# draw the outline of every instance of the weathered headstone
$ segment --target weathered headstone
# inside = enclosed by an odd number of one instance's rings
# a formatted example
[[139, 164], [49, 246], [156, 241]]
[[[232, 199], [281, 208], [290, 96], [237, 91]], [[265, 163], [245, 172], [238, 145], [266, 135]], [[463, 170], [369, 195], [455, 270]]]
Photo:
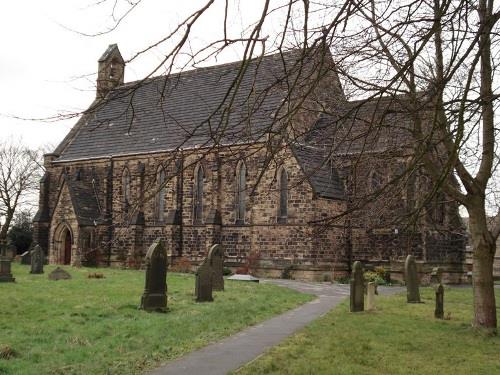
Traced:
[[441, 284], [442, 280], [442, 275], [443, 271], [441, 267], [434, 267], [432, 270], [430, 280], [431, 284], [435, 285], [437, 284]]
[[209, 302], [213, 301], [212, 292], [213, 272], [212, 268], [209, 262], [208, 256], [199, 267], [196, 273], [196, 281], [195, 288], [196, 302]]
[[57, 281], [58, 280], [65, 280], [73, 278], [71, 276], [68, 272], [63, 269], [59, 267], [58, 267], [48, 275], [49, 280], [53, 280]]
[[218, 291], [224, 290], [224, 280], [223, 276], [224, 260], [224, 252], [222, 246], [219, 244], [214, 244], [210, 249], [208, 255], [209, 262], [213, 272], [212, 280], [212, 284], [213, 290], [220, 290]]
[[355, 261], [353, 266], [350, 284], [350, 311], [355, 312], [364, 311], [364, 282], [363, 269], [362, 265], [359, 261]]
[[435, 318], [440, 319], [444, 319], [444, 288], [442, 284], [439, 284], [435, 289]]
[[11, 265], [12, 259], [6, 255], [6, 245], [4, 242], [0, 242], [0, 282], [14, 282], [15, 280], [11, 272]]
[[420, 297], [417, 271], [415, 259], [413, 255], [408, 255], [405, 262], [405, 279], [407, 291], [407, 303], [421, 303]]
[[21, 264], [26, 265], [31, 264], [30, 253], [30, 251], [26, 251], [22, 254], [21, 255]]
[[142, 295], [140, 308], [149, 311], [154, 311], [165, 312], [167, 307], [167, 285], [166, 281], [168, 264], [166, 251], [164, 241], [160, 238], [153, 242], [153, 244], [148, 249], [145, 260], [146, 267], [145, 278], [145, 287], [143, 295]]
[[44, 253], [42, 247], [37, 244], [31, 251], [30, 258], [31, 256], [31, 269], [30, 273], [33, 274], [42, 274], [44, 273], [43, 269], [44, 261]]
[[375, 310], [375, 301], [376, 287], [376, 283], [374, 282], [369, 282], [367, 285], [367, 310], [370, 311]]

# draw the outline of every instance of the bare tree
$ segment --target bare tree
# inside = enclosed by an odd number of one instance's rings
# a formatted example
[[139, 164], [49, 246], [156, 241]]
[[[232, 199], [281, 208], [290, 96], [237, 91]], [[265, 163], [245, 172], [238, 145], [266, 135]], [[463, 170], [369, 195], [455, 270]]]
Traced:
[[[263, 1], [260, 16], [243, 31], [235, 34], [228, 25], [228, 20], [239, 8], [228, 0], [222, 0], [221, 38], [195, 48], [189, 41], [197, 22], [218, 2], [211, 0], [206, 2], [161, 39], [153, 42], [133, 56], [128, 63], [155, 49], [163, 49], [164, 58], [146, 78], [163, 71], [169, 76], [176, 67], [195, 66], [219, 55], [227, 48], [239, 46], [243, 49], [241, 66], [223, 101], [202, 125], [212, 124], [209, 149], [217, 148], [227, 129], [230, 111], [243, 76], [249, 73], [249, 59], [298, 47], [303, 53], [285, 79], [270, 84], [263, 92], [279, 88], [288, 90], [287, 105], [278, 109], [275, 119], [267, 131], [270, 141], [265, 145], [269, 159], [264, 168], [271, 168], [280, 150], [279, 140], [300, 141], [308, 136], [308, 129], [293, 129], [291, 118], [305, 110], [332, 117], [330, 128], [342, 128], [343, 134], [335, 133], [329, 143], [330, 153], [325, 157], [324, 165], [341, 151], [347, 153], [353, 137], [369, 139], [386, 126], [380, 119], [374, 119], [362, 133], [351, 122], [368, 102], [379, 102], [382, 114], [398, 111], [410, 124], [404, 126], [411, 134], [415, 148], [410, 161], [396, 178], [385, 182], [371, 194], [367, 194], [353, 210], [378, 199], [396, 186], [396, 179], [405, 182], [418, 170], [429, 178], [429, 194], [411, 212], [416, 215], [441, 191], [465, 207], [469, 213], [471, 238], [473, 246], [474, 325], [494, 332], [497, 326], [493, 276], [495, 244], [500, 232], [500, 212], [488, 221], [488, 212], [499, 209], [495, 205], [498, 158], [498, 129], [495, 125], [499, 94], [495, 85], [499, 59], [499, 9], [494, 7], [493, 0], [420, 0], [412, 2], [398, 1], [346, 0], [323, 2], [288, 0], [275, 4], [268, 0]], [[330, 107], [320, 105], [314, 96], [321, 81], [319, 76], [303, 71], [303, 60], [311, 49], [332, 51], [335, 72], [343, 81], [345, 100]], [[140, 4], [141, 0], [133, 2], [123, 1], [128, 10], [115, 17], [117, 26]], [[265, 35], [269, 22], [282, 28], [274, 35]], [[312, 83], [305, 87], [298, 81], [305, 74]], [[134, 86], [125, 94], [133, 96]], [[98, 102], [90, 111], [100, 107]], [[134, 85], [138, 88], [145, 80]], [[133, 114], [129, 122], [133, 127]]]
[[43, 170], [41, 164], [41, 151], [30, 150], [19, 141], [8, 140], [0, 143], [0, 216], [3, 217], [3, 224], [0, 231], [0, 242], [5, 241], [10, 226], [17, 210], [21, 207], [26, 208], [36, 203], [35, 197], [38, 190], [40, 177]]

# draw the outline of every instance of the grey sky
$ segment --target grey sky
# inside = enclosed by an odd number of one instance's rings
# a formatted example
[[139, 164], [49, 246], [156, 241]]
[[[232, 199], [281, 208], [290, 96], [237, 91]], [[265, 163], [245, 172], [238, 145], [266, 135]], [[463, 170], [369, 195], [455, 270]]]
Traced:
[[[32, 147], [44, 146], [48, 144], [55, 146], [77, 120], [69, 119], [51, 122], [38, 120], [34, 121], [24, 121], [12, 117], [43, 119], [61, 114], [83, 111], [95, 97], [95, 74], [97, 70], [97, 60], [109, 44], [117, 42], [126, 61], [136, 52], [154, 42], [170, 31], [184, 18], [200, 6], [204, 1], [157, 1], [145, 0], [122, 22], [117, 30], [94, 37], [86, 37], [68, 29], [76, 30], [86, 33], [95, 33], [106, 30], [114, 24], [111, 14], [111, 6], [115, 1], [109, 1], [99, 6], [92, 6], [97, 0], [55, 0], [49, 1], [17, 0], [4, 3], [0, 15], [0, 34], [3, 38], [0, 54], [0, 140], [10, 137], [22, 137], [25, 143]], [[191, 40], [192, 45], [200, 45], [219, 36], [222, 31], [220, 14], [223, 2], [219, 2], [200, 20]], [[125, 81], [140, 79], [156, 65], [169, 46], [164, 46], [126, 66]], [[230, 22], [234, 30], [241, 30], [242, 17], [254, 18], [260, 14], [260, 1], [235, 2]], [[210, 64], [239, 59], [238, 52], [234, 49]], [[117, 8], [117, 14], [123, 13], [124, 9]]]

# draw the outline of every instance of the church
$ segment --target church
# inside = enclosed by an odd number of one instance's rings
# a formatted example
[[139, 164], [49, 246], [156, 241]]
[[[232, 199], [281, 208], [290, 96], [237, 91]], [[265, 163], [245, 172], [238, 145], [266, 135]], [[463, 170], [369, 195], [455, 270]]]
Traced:
[[96, 98], [53, 152], [44, 156], [45, 174], [40, 183], [39, 210], [34, 219], [34, 241], [42, 246], [52, 264], [131, 267], [141, 267], [148, 247], [158, 236], [165, 239], [172, 264], [186, 259], [195, 267], [203, 260], [212, 244], [219, 243], [223, 246], [226, 266], [234, 270], [243, 267], [260, 276], [324, 281], [346, 277], [354, 260], [362, 261], [367, 269], [382, 266], [393, 279], [401, 280], [405, 256], [413, 253], [423, 276], [436, 266], [443, 267], [445, 280], [458, 283], [464, 277], [465, 231], [458, 215], [458, 206], [439, 191], [429, 196], [430, 186], [425, 174], [416, 167], [406, 174], [414, 153], [409, 116], [405, 114], [403, 97], [382, 97], [353, 101], [346, 98], [328, 48], [290, 51], [243, 61], [201, 68], [125, 83], [125, 62], [117, 46], [112, 44], [99, 59]]

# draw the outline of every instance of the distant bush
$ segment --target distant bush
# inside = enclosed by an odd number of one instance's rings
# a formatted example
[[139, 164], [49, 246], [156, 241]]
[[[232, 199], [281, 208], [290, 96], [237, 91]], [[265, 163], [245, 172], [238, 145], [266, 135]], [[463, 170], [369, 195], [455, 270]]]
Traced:
[[223, 275], [225, 276], [229, 276], [233, 274], [233, 273], [230, 268], [226, 267], [224, 267], [223, 270]]
[[170, 271], [172, 272], [185, 273], [190, 273], [191, 271], [191, 263], [189, 259], [185, 257], [182, 257], [175, 259], [174, 264], [170, 267]]
[[249, 273], [249, 269], [247, 265], [243, 265], [245, 266], [242, 266], [236, 269], [235, 273], [237, 274], [241, 274], [246, 275]]
[[387, 284], [386, 280], [380, 276], [377, 272], [373, 271], [368, 271], [364, 273], [364, 278], [366, 282], [374, 282], [378, 285], [383, 285]]
[[294, 265], [286, 265], [282, 271], [281, 276], [282, 279], [292, 279], [292, 272], [294, 269]]
[[375, 267], [374, 270], [375, 273], [384, 280], [385, 280], [386, 283], [390, 283], [390, 272], [389, 272], [385, 269], [382, 267]]

